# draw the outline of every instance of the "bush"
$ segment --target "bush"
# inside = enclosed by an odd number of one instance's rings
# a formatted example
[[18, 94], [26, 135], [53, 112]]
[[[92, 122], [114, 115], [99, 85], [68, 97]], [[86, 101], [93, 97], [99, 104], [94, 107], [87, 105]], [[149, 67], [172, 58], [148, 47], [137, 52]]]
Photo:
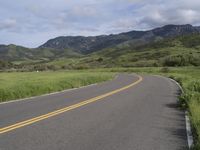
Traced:
[[160, 69], [160, 72], [165, 73], [169, 73], [170, 71], [171, 70], [167, 67], [164, 67]]
[[199, 56], [196, 56], [192, 54], [188, 54], [186, 55], [180, 55], [168, 56], [163, 58], [162, 61], [163, 66], [173, 66], [171, 67], [180, 66], [190, 66], [188, 65], [198, 66], [200, 65], [200, 61]]
[[78, 65], [74, 67], [75, 69], [80, 70], [88, 69], [91, 68], [87, 65], [83, 64], [84, 65]]

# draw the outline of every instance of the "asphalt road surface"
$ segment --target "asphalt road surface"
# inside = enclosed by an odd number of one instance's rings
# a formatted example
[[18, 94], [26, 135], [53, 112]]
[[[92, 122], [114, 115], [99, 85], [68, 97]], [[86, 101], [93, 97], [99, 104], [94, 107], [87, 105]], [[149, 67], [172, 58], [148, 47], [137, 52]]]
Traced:
[[179, 109], [177, 103], [177, 97], [179, 93], [179, 89], [177, 85], [167, 78], [155, 76], [143, 76], [120, 74], [116, 79], [99, 84], [74, 90], [67, 91], [51, 95], [38, 97], [22, 101], [0, 104], [0, 150], [182, 150], [187, 149], [187, 139], [186, 134], [184, 112]]

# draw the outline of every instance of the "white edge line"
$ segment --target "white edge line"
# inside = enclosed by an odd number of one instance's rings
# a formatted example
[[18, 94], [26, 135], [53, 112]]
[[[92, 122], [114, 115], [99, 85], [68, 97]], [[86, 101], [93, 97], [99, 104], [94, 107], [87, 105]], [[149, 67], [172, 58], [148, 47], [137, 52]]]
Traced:
[[[35, 99], [36, 98], [43, 97], [47, 96], [52, 95], [63, 93], [68, 91], [72, 91], [75, 90], [89, 87], [97, 85], [101, 83], [102, 83], [109, 81], [111, 80], [107, 80], [107, 81], [100, 82], [100, 83], [96, 83], [84, 86], [73, 88], [60, 91], [49, 93], [41, 95], [31, 97], [23, 98], [24, 99], [11, 100], [4, 102], [0, 102], [0, 105], [11, 103], [23, 101], [27, 100], [26, 101]], [[113, 80], [114, 80], [118, 78], [119, 74], [117, 74], [114, 79], [110, 79]]]
[[186, 127], [187, 133], [188, 145], [190, 149], [191, 149], [194, 143], [192, 132], [191, 127], [190, 120], [188, 114], [187, 110], [186, 112], [185, 110], [185, 115]]
[[[194, 143], [192, 132], [191, 127], [190, 119], [189, 118], [188, 113], [189, 112], [185, 111], [185, 120], [186, 126], [187, 140], [189, 149], [191, 149]], [[184, 91], [180, 84], [178, 82], [171, 78], [168, 78], [169, 79], [173, 82], [180, 88], [182, 94], [183, 92], [184, 94]], [[158, 75], [153, 75], [156, 76], [166, 78], [168, 77], [166, 77]]]
[[[193, 137], [192, 133], [190, 120], [189, 117], [187, 110], [185, 112], [185, 119], [186, 125], [187, 139], [188, 144], [189, 148], [190, 149], [191, 149], [194, 143]], [[184, 95], [184, 90], [183, 89], [179, 83], [173, 79], [169, 78], [169, 79], [175, 83], [177, 86], [178, 84], [178, 86], [181, 90], [181, 91]]]

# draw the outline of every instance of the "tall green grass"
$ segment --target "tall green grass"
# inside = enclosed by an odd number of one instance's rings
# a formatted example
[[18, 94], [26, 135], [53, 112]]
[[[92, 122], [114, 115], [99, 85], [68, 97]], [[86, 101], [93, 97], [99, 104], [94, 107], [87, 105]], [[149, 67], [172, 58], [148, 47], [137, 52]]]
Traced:
[[60, 91], [66, 89], [78, 87], [88, 85], [94, 83], [105, 81], [111, 79], [114, 75], [114, 73], [98, 72], [79, 71], [66, 72], [68, 71], [63, 71], [61, 72], [28, 72], [26, 73], [24, 72], [0, 73], [0, 102], [22, 98], [34, 96], [39, 95], [56, 91]]
[[184, 92], [180, 97], [180, 103], [184, 108], [188, 109], [190, 116], [191, 122], [192, 124], [195, 141], [195, 145], [194, 145], [193, 149], [198, 150], [200, 150], [200, 71], [199, 67], [197, 70], [190, 70], [183, 71], [179, 73], [178, 72], [171, 75], [182, 85]]

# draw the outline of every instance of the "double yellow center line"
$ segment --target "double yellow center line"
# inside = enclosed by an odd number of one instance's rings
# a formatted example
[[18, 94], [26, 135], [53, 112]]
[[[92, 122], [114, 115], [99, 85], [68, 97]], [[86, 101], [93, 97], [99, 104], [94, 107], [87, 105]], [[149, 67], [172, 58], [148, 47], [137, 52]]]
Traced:
[[63, 108], [40, 116], [36, 117], [20, 122], [16, 123], [17, 124], [10, 125], [6, 127], [0, 128], [0, 134], [8, 132], [16, 129], [19, 128], [32, 124], [45, 119], [55, 116], [60, 114], [74, 109], [94, 102], [104, 98], [112, 95], [127, 89], [141, 82], [144, 79], [140, 76], [138, 76], [138, 80], [137, 81], [133, 83], [123, 87], [110, 92], [104, 94], [87, 100], [85, 100], [79, 103], [69, 106]]

